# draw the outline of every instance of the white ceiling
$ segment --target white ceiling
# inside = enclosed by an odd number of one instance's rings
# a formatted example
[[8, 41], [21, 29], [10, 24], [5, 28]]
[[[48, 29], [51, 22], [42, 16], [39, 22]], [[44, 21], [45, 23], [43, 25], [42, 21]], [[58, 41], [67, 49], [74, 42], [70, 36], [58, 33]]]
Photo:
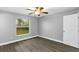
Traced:
[[[11, 12], [16, 13], [27, 15], [28, 15], [29, 12], [30, 14], [30, 11], [26, 11], [27, 7], [0, 7], [0, 10]], [[48, 15], [53, 14], [64, 11], [68, 10], [72, 10], [78, 8], [76, 7], [50, 7], [46, 9], [48, 11]], [[33, 16], [35, 15], [30, 15]], [[29, 7], [28, 6], [28, 8], [29, 8]]]

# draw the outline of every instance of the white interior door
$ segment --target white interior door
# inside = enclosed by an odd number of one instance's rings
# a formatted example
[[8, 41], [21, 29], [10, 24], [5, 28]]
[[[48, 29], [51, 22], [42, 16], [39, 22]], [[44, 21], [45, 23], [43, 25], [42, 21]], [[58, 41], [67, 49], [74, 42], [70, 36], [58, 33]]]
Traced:
[[78, 24], [77, 19], [77, 14], [75, 14], [71, 15], [63, 16], [63, 39], [64, 43], [65, 43], [72, 46], [77, 47], [77, 40], [78, 42], [77, 37], [77, 33], [78, 31], [77, 22]]

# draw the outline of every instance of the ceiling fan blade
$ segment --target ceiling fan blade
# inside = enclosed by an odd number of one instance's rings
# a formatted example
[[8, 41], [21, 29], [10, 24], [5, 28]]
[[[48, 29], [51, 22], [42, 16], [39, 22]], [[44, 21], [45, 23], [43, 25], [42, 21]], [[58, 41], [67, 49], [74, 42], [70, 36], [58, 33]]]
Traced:
[[32, 13], [27, 14], [30, 15], [34, 13]]
[[41, 13], [48, 14], [48, 12], [47, 12], [43, 12]]
[[25, 9], [28, 10], [33, 11], [35, 10], [29, 9]]
[[38, 9], [42, 10], [45, 8], [42, 7], [35, 7], [37, 11]]
[[43, 10], [45, 8], [41, 7], [40, 6], [40, 10]]
[[40, 7], [35, 7], [37, 9]]

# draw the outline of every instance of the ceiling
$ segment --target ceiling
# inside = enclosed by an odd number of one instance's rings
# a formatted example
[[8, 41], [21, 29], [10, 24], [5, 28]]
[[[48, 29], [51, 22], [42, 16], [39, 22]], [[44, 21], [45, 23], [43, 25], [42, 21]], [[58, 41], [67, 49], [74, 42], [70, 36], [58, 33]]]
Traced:
[[[30, 8], [28, 7], [0, 7], [0, 10], [11, 12], [16, 13], [27, 15], [29, 15], [27, 14], [31, 12], [30, 11], [26, 11], [27, 8]], [[66, 11], [69, 10], [73, 10], [77, 8], [78, 7], [49, 7], [45, 9], [48, 11], [48, 15], [54, 14], [60, 12]], [[45, 16], [46, 15], [42, 15], [40, 16]], [[31, 15], [29, 16], [33, 16], [35, 15]], [[35, 16], [38, 17], [39, 17], [39, 16]]]

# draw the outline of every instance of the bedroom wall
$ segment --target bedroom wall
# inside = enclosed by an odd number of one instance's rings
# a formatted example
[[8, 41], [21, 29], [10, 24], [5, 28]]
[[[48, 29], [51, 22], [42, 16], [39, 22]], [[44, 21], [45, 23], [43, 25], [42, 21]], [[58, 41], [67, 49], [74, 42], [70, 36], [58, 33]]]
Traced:
[[18, 18], [22, 18], [26, 19], [29, 17], [21, 14], [19, 14], [8, 12], [4, 11], [6, 12], [2, 11], [0, 11], [0, 44], [3, 43], [12, 41], [19, 40], [21, 39], [30, 37], [38, 35], [41, 36], [43, 36], [58, 40], [62, 41], [63, 39], [62, 40], [63, 36], [63, 16], [66, 15], [73, 14], [79, 12], [79, 9], [74, 10], [66, 11], [54, 14], [42, 17], [38, 17], [37, 19], [37, 17], [33, 17], [29, 16], [30, 22], [30, 33], [26, 35], [22, 36], [16, 36], [16, 19]]
[[0, 11], [0, 44], [3, 43], [11, 41], [20, 40], [21, 39], [30, 37], [38, 35], [37, 30], [38, 32], [37, 28], [38, 26], [37, 22], [38, 24], [37, 18], [33, 17], [30, 17], [29, 15], [30, 23], [30, 33], [22, 36], [16, 36], [16, 19], [19, 18], [28, 19], [28, 16], [23, 15], [19, 14], [12, 13], [8, 12], [4, 12]]
[[[39, 35], [45, 37], [51, 38], [56, 40], [63, 41], [63, 16], [66, 15], [73, 14], [79, 12], [79, 9], [74, 9], [76, 10], [71, 10], [65, 11], [58, 13], [50, 15], [49, 15], [39, 18]], [[53, 12], [53, 11], [52, 10], [52, 12]]]

